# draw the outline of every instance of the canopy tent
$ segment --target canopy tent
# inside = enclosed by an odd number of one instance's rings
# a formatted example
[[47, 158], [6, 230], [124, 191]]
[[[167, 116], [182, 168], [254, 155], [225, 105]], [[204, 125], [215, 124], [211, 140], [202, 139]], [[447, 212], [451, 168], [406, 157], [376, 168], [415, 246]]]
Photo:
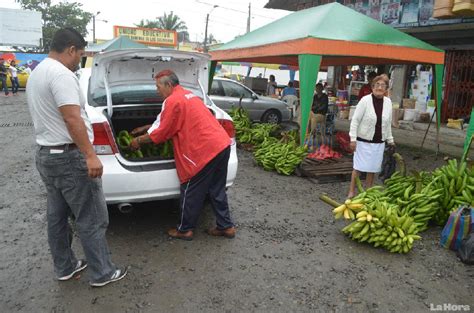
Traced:
[[442, 77], [444, 70], [444, 52], [437, 48], [335, 2], [293, 13], [238, 38], [210, 52], [212, 59], [209, 83], [211, 83], [217, 61], [256, 62], [260, 63], [283, 64], [299, 67], [300, 75], [300, 86], [302, 121], [301, 142], [303, 142], [308, 122], [314, 88], [318, 72], [321, 66], [335, 65], [402, 64], [435, 64], [435, 88], [436, 96], [438, 129], [440, 124], [441, 90]]
[[134, 41], [124, 36], [120, 36], [113, 39], [100, 44], [93, 45], [91, 46], [86, 48], [86, 52], [91, 53], [96, 53], [104, 51], [108, 51], [115, 50], [124, 49], [147, 48], [147, 46], [143, 44]]

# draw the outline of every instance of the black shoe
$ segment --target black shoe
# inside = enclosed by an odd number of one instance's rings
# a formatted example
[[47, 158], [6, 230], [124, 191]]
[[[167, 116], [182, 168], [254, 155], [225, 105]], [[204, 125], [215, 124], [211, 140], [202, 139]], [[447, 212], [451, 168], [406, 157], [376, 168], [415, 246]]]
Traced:
[[110, 283], [118, 281], [122, 279], [127, 275], [128, 271], [128, 267], [124, 267], [123, 269], [116, 269], [116, 270], [109, 279], [104, 280], [104, 281], [96, 282], [92, 282], [89, 284], [93, 287], [101, 287], [106, 285]]
[[60, 277], [58, 277], [58, 280], [61, 281], [66, 281], [70, 279], [75, 275], [80, 272], [84, 270], [87, 266], [87, 262], [84, 260], [78, 260], [75, 268], [71, 274]]

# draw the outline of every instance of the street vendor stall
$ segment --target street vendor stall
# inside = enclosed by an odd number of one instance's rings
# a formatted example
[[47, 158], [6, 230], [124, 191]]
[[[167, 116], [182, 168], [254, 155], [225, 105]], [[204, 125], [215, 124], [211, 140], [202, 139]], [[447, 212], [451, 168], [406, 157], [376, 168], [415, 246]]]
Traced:
[[291, 66], [298, 66], [300, 73], [300, 87], [302, 120], [300, 137], [303, 144], [306, 132], [317, 74], [321, 66], [337, 65], [370, 64], [374, 65], [385, 64], [434, 64], [435, 70], [435, 83], [438, 129], [440, 124], [441, 86], [444, 65], [444, 52], [439, 49], [344, 6], [338, 3], [332, 3], [296, 12], [238, 38], [210, 52], [212, 56], [210, 79], [211, 84], [216, 64], [220, 61], [252, 62], [278, 64], [285, 64]]

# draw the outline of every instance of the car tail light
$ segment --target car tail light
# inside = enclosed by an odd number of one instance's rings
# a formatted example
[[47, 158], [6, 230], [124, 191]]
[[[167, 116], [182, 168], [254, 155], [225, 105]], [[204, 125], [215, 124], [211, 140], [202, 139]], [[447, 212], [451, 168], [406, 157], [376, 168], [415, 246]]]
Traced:
[[218, 119], [218, 120], [221, 125], [225, 130], [231, 139], [235, 137], [235, 128], [233, 123], [231, 120], [223, 119]]
[[115, 142], [115, 140], [109, 125], [106, 121], [102, 123], [93, 123], [92, 126], [94, 134], [94, 140], [93, 144], [95, 151], [97, 155], [106, 155], [118, 153], [118, 148]]

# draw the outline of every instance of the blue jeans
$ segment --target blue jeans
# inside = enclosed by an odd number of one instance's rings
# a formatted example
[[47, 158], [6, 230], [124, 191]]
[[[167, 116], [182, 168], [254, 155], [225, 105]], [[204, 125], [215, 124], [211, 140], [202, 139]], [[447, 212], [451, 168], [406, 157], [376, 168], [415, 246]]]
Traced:
[[2, 88], [0, 90], [3, 89], [5, 93], [5, 95], [8, 95], [9, 94], [6, 81], [6, 76], [0, 75], [0, 83], [2, 84]]
[[54, 264], [55, 272], [58, 277], [70, 274], [75, 268], [77, 260], [71, 247], [73, 234], [67, 219], [73, 215], [75, 218], [77, 231], [89, 266], [89, 273], [93, 282], [102, 281], [110, 277], [117, 267], [112, 263], [105, 233], [108, 225], [108, 213], [100, 178], [93, 179], [89, 177], [86, 162], [80, 150], [76, 148], [67, 148], [61, 153], [56, 153], [48, 147], [39, 146], [36, 151], [36, 166], [47, 189], [47, 206], [48, 240]]
[[11, 89], [12, 89], [12, 93], [15, 94], [17, 93], [19, 88], [19, 84], [18, 77], [10, 77], [10, 79], [12, 84]]

